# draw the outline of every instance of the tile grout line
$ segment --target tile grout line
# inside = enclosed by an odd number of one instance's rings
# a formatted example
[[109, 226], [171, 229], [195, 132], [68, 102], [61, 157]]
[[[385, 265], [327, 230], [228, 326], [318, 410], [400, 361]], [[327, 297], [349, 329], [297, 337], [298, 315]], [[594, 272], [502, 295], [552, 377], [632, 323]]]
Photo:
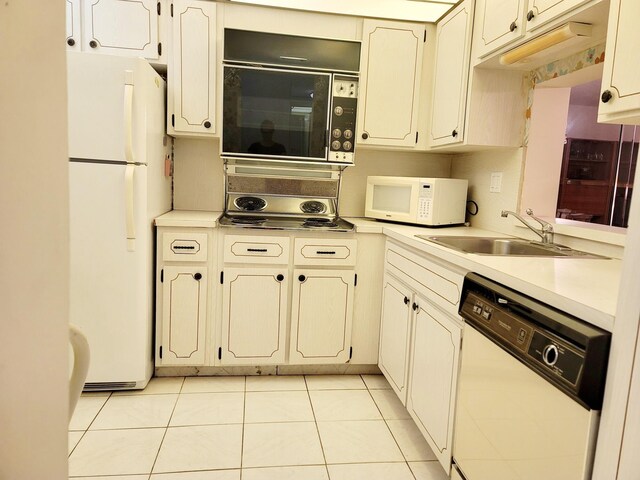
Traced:
[[149, 474], [149, 480], [151, 480], [152, 475], [163, 444], [166, 437], [171, 420], [175, 412], [175, 410], [180, 399], [181, 392], [185, 382], [185, 377], [183, 377], [181, 385], [177, 395], [175, 404], [174, 405], [166, 427], [160, 443]]
[[309, 386], [308, 385], [306, 375], [303, 375], [304, 383], [305, 381], [306, 390], [310, 405], [313, 416], [319, 441], [324, 461], [325, 470], [327, 474], [327, 479], [330, 480], [330, 475], [329, 471], [325, 452], [324, 447], [320, 433], [313, 403], [310, 394]]
[[400, 446], [400, 445], [389, 425], [387, 421], [388, 420], [384, 415], [374, 398], [368, 384], [364, 380], [360, 374], [361, 379], [365, 385], [370, 396], [374, 404], [378, 410], [390, 434], [397, 446], [412, 477], [416, 479], [413, 471], [410, 466], [405, 454]]
[[247, 378], [248, 377], [244, 376], [243, 401], [243, 408], [242, 427], [241, 440], [240, 461], [239, 480], [242, 480], [243, 474], [243, 462], [244, 448], [245, 426], [246, 415], [247, 403]]
[[[82, 434], [80, 438], [76, 443], [73, 449], [68, 453], [67, 460], [68, 463], [71, 456], [78, 446], [100, 413], [105, 406], [108, 401], [111, 397], [114, 391], [110, 391], [105, 401], [100, 408], [96, 413], [90, 423], [87, 425], [86, 429], [82, 430]], [[68, 435], [71, 430], [67, 430], [67, 443], [68, 441]]]

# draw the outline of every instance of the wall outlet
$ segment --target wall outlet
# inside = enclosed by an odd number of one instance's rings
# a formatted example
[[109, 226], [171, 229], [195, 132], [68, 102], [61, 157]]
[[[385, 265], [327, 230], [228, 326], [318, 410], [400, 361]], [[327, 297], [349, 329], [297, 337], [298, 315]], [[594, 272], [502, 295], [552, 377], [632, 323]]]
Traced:
[[502, 177], [503, 173], [501, 172], [492, 172], [491, 174], [490, 185], [490, 190], [489, 188], [490, 193], [500, 193], [501, 191]]

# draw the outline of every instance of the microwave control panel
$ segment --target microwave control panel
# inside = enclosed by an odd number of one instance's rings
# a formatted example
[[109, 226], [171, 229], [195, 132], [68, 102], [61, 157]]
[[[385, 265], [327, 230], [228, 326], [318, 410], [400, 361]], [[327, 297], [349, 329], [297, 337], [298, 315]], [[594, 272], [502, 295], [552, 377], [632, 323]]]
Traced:
[[422, 182], [419, 184], [418, 201], [418, 219], [429, 219], [431, 215], [431, 211], [433, 192], [433, 184], [426, 182]]
[[354, 141], [357, 106], [358, 84], [358, 77], [354, 77], [339, 75], [334, 75], [333, 83], [332, 107], [329, 138], [329, 145], [330, 149], [329, 160], [338, 162], [353, 163], [355, 141]]

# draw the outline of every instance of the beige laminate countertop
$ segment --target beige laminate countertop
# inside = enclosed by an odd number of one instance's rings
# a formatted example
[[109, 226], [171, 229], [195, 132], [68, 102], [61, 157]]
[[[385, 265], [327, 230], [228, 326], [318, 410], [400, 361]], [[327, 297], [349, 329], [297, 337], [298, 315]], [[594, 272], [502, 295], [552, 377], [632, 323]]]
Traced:
[[[390, 223], [361, 218], [346, 218], [356, 225], [356, 233], [374, 233], [383, 234], [395, 241], [438, 258], [466, 270], [477, 273], [606, 330], [612, 330], [615, 315], [622, 261], [615, 259], [601, 259], [491, 256], [464, 253], [417, 238], [415, 235], [432, 235], [445, 236], [452, 235], [505, 237], [505, 235], [472, 227], [430, 228]], [[173, 210], [155, 219], [156, 226], [214, 228], [222, 212], [188, 211]]]
[[367, 233], [381, 233], [398, 242], [465, 269], [479, 274], [609, 331], [613, 328], [622, 262], [617, 259], [589, 259], [570, 257], [559, 258], [539, 257], [490, 256], [464, 253], [417, 238], [416, 235], [451, 236], [486, 236], [503, 237], [507, 235], [471, 227], [430, 228], [389, 223], [357, 218], [348, 218], [356, 227], [356, 232]]

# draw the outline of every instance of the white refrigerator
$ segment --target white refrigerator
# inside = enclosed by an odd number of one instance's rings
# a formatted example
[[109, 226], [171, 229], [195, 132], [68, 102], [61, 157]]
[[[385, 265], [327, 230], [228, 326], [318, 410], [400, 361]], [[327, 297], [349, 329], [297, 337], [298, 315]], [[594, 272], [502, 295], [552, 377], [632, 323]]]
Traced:
[[165, 133], [165, 82], [145, 60], [92, 54], [68, 52], [68, 92], [70, 211], [70, 321], [81, 329], [88, 339], [91, 359], [85, 390], [103, 390], [145, 388], [153, 372], [152, 340], [154, 307], [154, 218], [171, 209], [171, 179], [166, 169], [170, 151]]

